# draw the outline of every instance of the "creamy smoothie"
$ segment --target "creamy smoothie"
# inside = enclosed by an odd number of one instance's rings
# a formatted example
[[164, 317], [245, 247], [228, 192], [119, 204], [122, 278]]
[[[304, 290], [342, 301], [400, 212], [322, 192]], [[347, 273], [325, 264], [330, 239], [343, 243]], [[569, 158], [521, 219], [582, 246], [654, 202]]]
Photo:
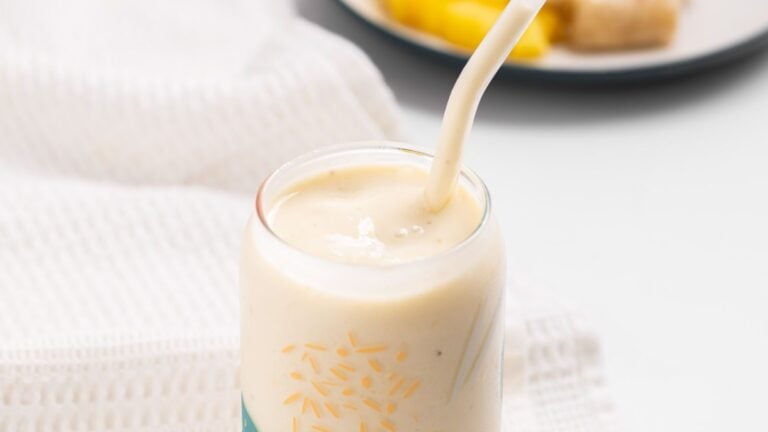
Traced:
[[309, 253], [335, 261], [378, 266], [396, 264], [434, 256], [466, 240], [480, 223], [483, 211], [465, 189], [457, 190], [448, 206], [437, 213], [430, 211], [425, 204], [424, 190], [429, 174], [422, 168], [405, 165], [400, 166], [369, 166], [329, 170], [322, 174], [303, 181], [285, 190], [282, 196], [269, 211], [268, 222], [274, 232], [288, 243]]
[[449, 202], [438, 213], [429, 209], [424, 197], [431, 157], [413, 151], [384, 146], [333, 152], [305, 158], [276, 173], [263, 187], [257, 203], [257, 212], [248, 225], [244, 246], [241, 278], [242, 306], [242, 389], [246, 426], [262, 432], [294, 431], [335, 432], [379, 431], [390, 432], [500, 432], [501, 410], [500, 380], [503, 331], [504, 254], [497, 226], [490, 216], [485, 186], [470, 172], [461, 176]]

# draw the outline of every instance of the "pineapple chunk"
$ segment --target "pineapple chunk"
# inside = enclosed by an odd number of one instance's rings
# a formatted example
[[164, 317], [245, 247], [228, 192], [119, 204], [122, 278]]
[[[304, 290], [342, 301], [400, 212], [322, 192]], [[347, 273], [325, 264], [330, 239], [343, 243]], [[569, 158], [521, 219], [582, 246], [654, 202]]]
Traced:
[[426, 32], [439, 35], [442, 31], [446, 8], [448, 4], [455, 0], [384, 0], [385, 7], [393, 18], [397, 21], [406, 25], [426, 31]]
[[[441, 37], [449, 42], [470, 50], [475, 50], [497, 20], [508, 0], [385, 0], [385, 4], [393, 18], [404, 24], [412, 26]], [[552, 41], [560, 37], [562, 26], [562, 20], [554, 10], [544, 9], [536, 18], [522, 37], [510, 56], [511, 59], [529, 59], [542, 56], [548, 52]]]
[[477, 2], [481, 4], [498, 8], [503, 9], [509, 2], [509, 0], [474, 0]]
[[509, 59], [519, 60], [528, 59], [534, 59], [543, 56], [549, 51], [551, 44], [546, 23], [540, 16], [537, 16], [522, 36], [510, 55]]
[[418, 21], [418, 17], [414, 6], [419, 3], [412, 0], [385, 0], [384, 3], [391, 16], [397, 21], [407, 25], [416, 25]]
[[[482, 40], [498, 18], [502, 9], [495, 7], [483, 5], [472, 1], [459, 1], [449, 5], [446, 11], [446, 20], [443, 32], [443, 37], [450, 42], [471, 50], [475, 50]], [[548, 52], [551, 46], [550, 35], [554, 33], [556, 25], [551, 17], [542, 18], [537, 16], [523, 35], [515, 48], [510, 55], [510, 59], [530, 59], [542, 56]]]
[[562, 14], [553, 7], [546, 6], [538, 13], [536, 20], [540, 21], [546, 35], [550, 42], [556, 42], [561, 40], [565, 37], [565, 33], [564, 29], [565, 25]]
[[420, 0], [412, 2], [417, 18], [417, 26], [421, 29], [429, 33], [440, 35], [444, 29], [446, 11], [448, 7], [454, 0]]
[[447, 41], [470, 50], [474, 50], [480, 43], [490, 29], [498, 18], [501, 12], [500, 8], [486, 5], [472, 1], [457, 1], [448, 5], [445, 14], [445, 20], [442, 35]]

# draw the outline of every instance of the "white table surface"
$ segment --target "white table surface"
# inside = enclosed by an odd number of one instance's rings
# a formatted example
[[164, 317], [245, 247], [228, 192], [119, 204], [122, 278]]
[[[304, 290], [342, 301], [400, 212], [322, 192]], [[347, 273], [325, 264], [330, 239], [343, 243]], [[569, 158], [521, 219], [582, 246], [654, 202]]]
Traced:
[[[505, 232], [512, 275], [528, 285], [552, 290], [582, 306], [603, 338], [608, 379], [627, 431], [768, 431], [768, 186], [768, 55], [763, 55], [714, 73], [663, 84], [622, 89], [589, 90], [495, 81], [484, 100], [467, 151], [468, 164], [481, 174], [492, 190], [496, 214]], [[374, 59], [403, 107], [406, 132], [415, 143], [431, 145], [439, 128], [441, 111], [458, 70], [384, 38], [343, 11], [331, 0], [298, 0], [302, 15], [354, 41]]]

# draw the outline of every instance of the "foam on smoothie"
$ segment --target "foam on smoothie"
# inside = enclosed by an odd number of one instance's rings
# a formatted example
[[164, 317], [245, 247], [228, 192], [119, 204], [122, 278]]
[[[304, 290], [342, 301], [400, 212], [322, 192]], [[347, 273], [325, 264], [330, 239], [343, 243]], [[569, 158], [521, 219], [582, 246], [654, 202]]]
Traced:
[[434, 256], [457, 245], [469, 237], [481, 221], [482, 211], [477, 202], [464, 187], [456, 189], [450, 202], [439, 212], [435, 213], [429, 209], [424, 197], [424, 188], [429, 174], [426, 170], [413, 166], [373, 166], [336, 169], [301, 181], [287, 188], [269, 210], [268, 219], [271, 229], [286, 242], [306, 252], [328, 259], [352, 264], [373, 265], [391, 265]]

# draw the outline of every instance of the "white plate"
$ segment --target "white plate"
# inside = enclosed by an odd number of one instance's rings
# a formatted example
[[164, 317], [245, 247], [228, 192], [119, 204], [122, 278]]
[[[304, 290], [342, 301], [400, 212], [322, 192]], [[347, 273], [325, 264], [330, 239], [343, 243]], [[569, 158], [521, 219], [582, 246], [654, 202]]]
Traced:
[[[550, 54], [534, 62], [510, 62], [503, 69], [515, 75], [556, 80], [583, 81], [639, 81], [681, 75], [725, 63], [754, 52], [768, 45], [768, 0], [689, 0], [689, 5], [683, 10], [677, 36], [672, 44], [664, 48], [608, 53], [587, 54], [574, 52], [562, 47], [556, 47]], [[438, 38], [400, 24], [389, 17], [379, 0], [338, 0], [356, 15], [383, 31], [403, 41], [439, 54], [462, 60], [467, 58], [467, 52]]]

